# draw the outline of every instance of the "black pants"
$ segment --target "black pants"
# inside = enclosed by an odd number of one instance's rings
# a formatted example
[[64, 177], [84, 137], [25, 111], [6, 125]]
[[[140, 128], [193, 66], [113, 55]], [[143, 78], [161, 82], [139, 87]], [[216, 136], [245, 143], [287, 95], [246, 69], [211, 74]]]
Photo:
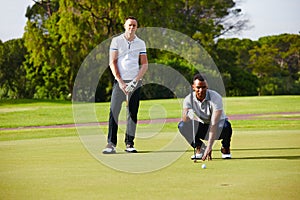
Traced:
[[[111, 98], [110, 111], [109, 120], [108, 135], [107, 142], [112, 144], [116, 146], [117, 144], [117, 138], [119, 115], [121, 110], [122, 104], [126, 99], [126, 96], [122, 90], [121, 90], [117, 81], [115, 81], [113, 87], [113, 89]], [[129, 145], [134, 145], [134, 140], [136, 131], [137, 117], [139, 106], [141, 81], [140, 80], [136, 88], [133, 92], [129, 94], [129, 110], [125, 112], [127, 112], [127, 123], [125, 137], [125, 143]], [[130, 81], [126, 81], [124, 82], [128, 82]]]
[[[193, 134], [192, 121], [185, 122], [181, 121], [178, 125], [178, 128], [180, 132], [191, 146], [194, 147], [201, 147], [203, 143], [202, 140], [208, 140], [209, 134], [208, 135], [210, 125], [208, 124], [204, 124], [200, 122], [196, 121], [194, 122], [195, 138], [195, 143], [194, 145]], [[216, 139], [220, 140], [222, 139], [221, 143], [223, 147], [228, 148], [230, 147], [231, 138], [232, 134], [232, 130], [230, 122], [227, 120], [220, 122], [219, 127], [217, 131]]]

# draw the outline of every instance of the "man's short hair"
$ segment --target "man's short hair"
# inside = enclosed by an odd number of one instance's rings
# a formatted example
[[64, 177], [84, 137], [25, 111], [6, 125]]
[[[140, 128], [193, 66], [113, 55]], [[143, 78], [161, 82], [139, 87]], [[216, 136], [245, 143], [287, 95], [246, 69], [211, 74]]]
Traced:
[[138, 24], [138, 22], [137, 18], [133, 17], [135, 16], [129, 16], [125, 18], [125, 22], [129, 19], [135, 20]]
[[205, 75], [199, 73], [195, 75], [194, 74], [193, 81], [194, 82], [196, 80], [202, 81], [206, 81], [206, 79]]

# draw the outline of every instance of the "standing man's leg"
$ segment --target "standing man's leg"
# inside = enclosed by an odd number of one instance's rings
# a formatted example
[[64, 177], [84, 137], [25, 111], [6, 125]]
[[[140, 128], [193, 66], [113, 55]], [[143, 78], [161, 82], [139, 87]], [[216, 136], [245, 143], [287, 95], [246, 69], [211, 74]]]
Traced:
[[140, 86], [141, 84], [139, 83], [136, 90], [129, 96], [129, 114], [127, 117], [127, 127], [125, 137], [125, 144], [129, 146], [133, 147], [134, 143], [135, 136], [136, 132], [137, 118], [139, 106], [140, 96]]
[[117, 145], [117, 138], [118, 124], [118, 120], [122, 104], [122, 103], [125, 99], [125, 95], [123, 91], [121, 90], [117, 81], [115, 81], [114, 84], [112, 93], [111, 97], [110, 112], [109, 119], [108, 136], [107, 140], [108, 144], [111, 144], [115, 146]]

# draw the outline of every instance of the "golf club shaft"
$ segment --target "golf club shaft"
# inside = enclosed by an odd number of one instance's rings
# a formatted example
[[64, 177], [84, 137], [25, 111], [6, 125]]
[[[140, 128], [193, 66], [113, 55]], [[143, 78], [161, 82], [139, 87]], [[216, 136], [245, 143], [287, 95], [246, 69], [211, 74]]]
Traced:
[[[194, 123], [195, 125], [194, 120], [194, 116], [192, 119], [192, 128], [193, 142], [194, 154], [194, 158], [196, 161], [196, 152], [195, 147], [196, 149], [195, 142], [195, 130]], [[192, 112], [194, 112], [193, 99], [193, 89], [191, 88], [190, 96], [191, 104]]]
[[127, 93], [126, 96], [126, 131], [127, 129], [126, 133], [127, 141], [129, 138], [128, 139], [129, 136], [127, 130], [128, 132], [128, 123], [129, 109], [129, 93]]

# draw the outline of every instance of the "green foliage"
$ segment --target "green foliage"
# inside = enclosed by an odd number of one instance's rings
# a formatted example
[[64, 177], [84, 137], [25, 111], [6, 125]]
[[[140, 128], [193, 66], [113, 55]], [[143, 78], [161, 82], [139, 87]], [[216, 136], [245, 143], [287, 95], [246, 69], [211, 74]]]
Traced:
[[24, 46], [22, 39], [13, 39], [15, 40], [10, 40], [4, 43], [0, 42], [0, 99], [5, 98], [24, 98], [28, 97], [26, 91], [26, 85], [29, 83], [25, 76], [25, 71], [22, 64], [25, 60], [25, 55], [27, 54], [27, 50]]
[[[234, 6], [233, 1], [229, 0], [223, 2], [217, 1], [172, 1], [174, 2], [158, 0], [149, 2], [128, 0], [119, 0], [113, 1], [107, 0], [95, 1], [87, 0], [83, 1], [59, 0], [53, 1], [38, 1], [32, 7], [27, 10], [28, 21], [26, 27], [26, 31], [24, 35], [25, 45], [29, 52], [25, 65], [27, 77], [31, 79], [33, 83], [30, 89], [33, 93], [33, 98], [61, 99], [65, 99], [72, 91], [75, 78], [78, 70], [82, 62], [87, 55], [97, 44], [114, 35], [123, 31], [123, 26], [124, 18], [130, 15], [137, 16], [141, 27], [146, 26], [165, 27], [183, 32], [208, 46], [213, 44], [213, 38], [220, 34], [223, 29], [220, 20], [230, 13], [229, 9]], [[96, 94], [96, 101], [106, 101], [109, 99], [112, 76], [107, 72], [99, 83]]]
[[[123, 31], [124, 18], [130, 15], [138, 17], [140, 27], [163, 27], [181, 32], [192, 38], [202, 45], [214, 60], [222, 75], [225, 85], [227, 96], [238, 96], [284, 94], [300, 94], [300, 78], [299, 53], [300, 45], [299, 34], [284, 34], [276, 36], [269, 36], [261, 38], [257, 41], [252, 41], [248, 39], [217, 39], [223, 34], [229, 31], [239, 31], [245, 27], [247, 20], [241, 18], [241, 9], [235, 7], [235, 2], [231, 0], [220, 1], [216, 0], [209, 1], [203, 0], [172, 0], [168, 1], [158, 0], [147, 2], [140, 0], [84, 0], [80, 1], [62, 0], [39, 0], [32, 6], [27, 8], [26, 16], [27, 22], [23, 39], [10, 41], [0, 44], [0, 98], [28, 98], [51, 99], [68, 99], [72, 93], [75, 79], [80, 66], [88, 54], [100, 43]], [[169, 53], [152, 49], [148, 49], [149, 62], [162, 64], [172, 67], [189, 80], [195, 72], [195, 67], [188, 63], [178, 55], [173, 55]], [[113, 79], [108, 69], [102, 76], [96, 91], [92, 91], [91, 98], [97, 101], [109, 101]], [[170, 98], [176, 96], [167, 88], [157, 85], [152, 85], [144, 88], [142, 94], [143, 98]], [[185, 52], [192, 56], [201, 56], [199, 52]], [[203, 66], [197, 66], [204, 70]]]
[[223, 40], [225, 39], [220, 39], [215, 46], [214, 49], [217, 55], [217, 58], [215, 58], [216, 64], [222, 74], [227, 94], [227, 96], [248, 96], [257, 95], [258, 85], [259, 85], [257, 77], [250, 72], [252, 71], [247, 69], [249, 57], [250, 57], [248, 51], [253, 47], [254, 43], [250, 40], [246, 39], [242, 40], [236, 39], [231, 39]]
[[216, 60], [217, 65], [225, 78], [226, 89], [230, 96], [243, 95], [269, 95], [292, 94], [300, 94], [299, 85], [299, 78], [300, 64], [299, 60], [300, 36], [293, 34], [283, 34], [276, 36], [269, 36], [261, 38], [257, 41], [252, 41], [248, 39], [238, 40], [240, 39], [220, 39], [216, 44], [215, 49], [217, 53]]
[[278, 36], [272, 36], [260, 38], [259, 44], [249, 51], [250, 56], [249, 63], [249, 67], [253, 73], [259, 78], [260, 84], [259, 92], [261, 95], [272, 94], [300, 94], [300, 90], [296, 91], [295, 88], [299, 88], [299, 84], [296, 82], [299, 78], [300, 64], [299, 59], [300, 51], [299, 53], [300, 45], [300, 35], [290, 34], [283, 34]]

